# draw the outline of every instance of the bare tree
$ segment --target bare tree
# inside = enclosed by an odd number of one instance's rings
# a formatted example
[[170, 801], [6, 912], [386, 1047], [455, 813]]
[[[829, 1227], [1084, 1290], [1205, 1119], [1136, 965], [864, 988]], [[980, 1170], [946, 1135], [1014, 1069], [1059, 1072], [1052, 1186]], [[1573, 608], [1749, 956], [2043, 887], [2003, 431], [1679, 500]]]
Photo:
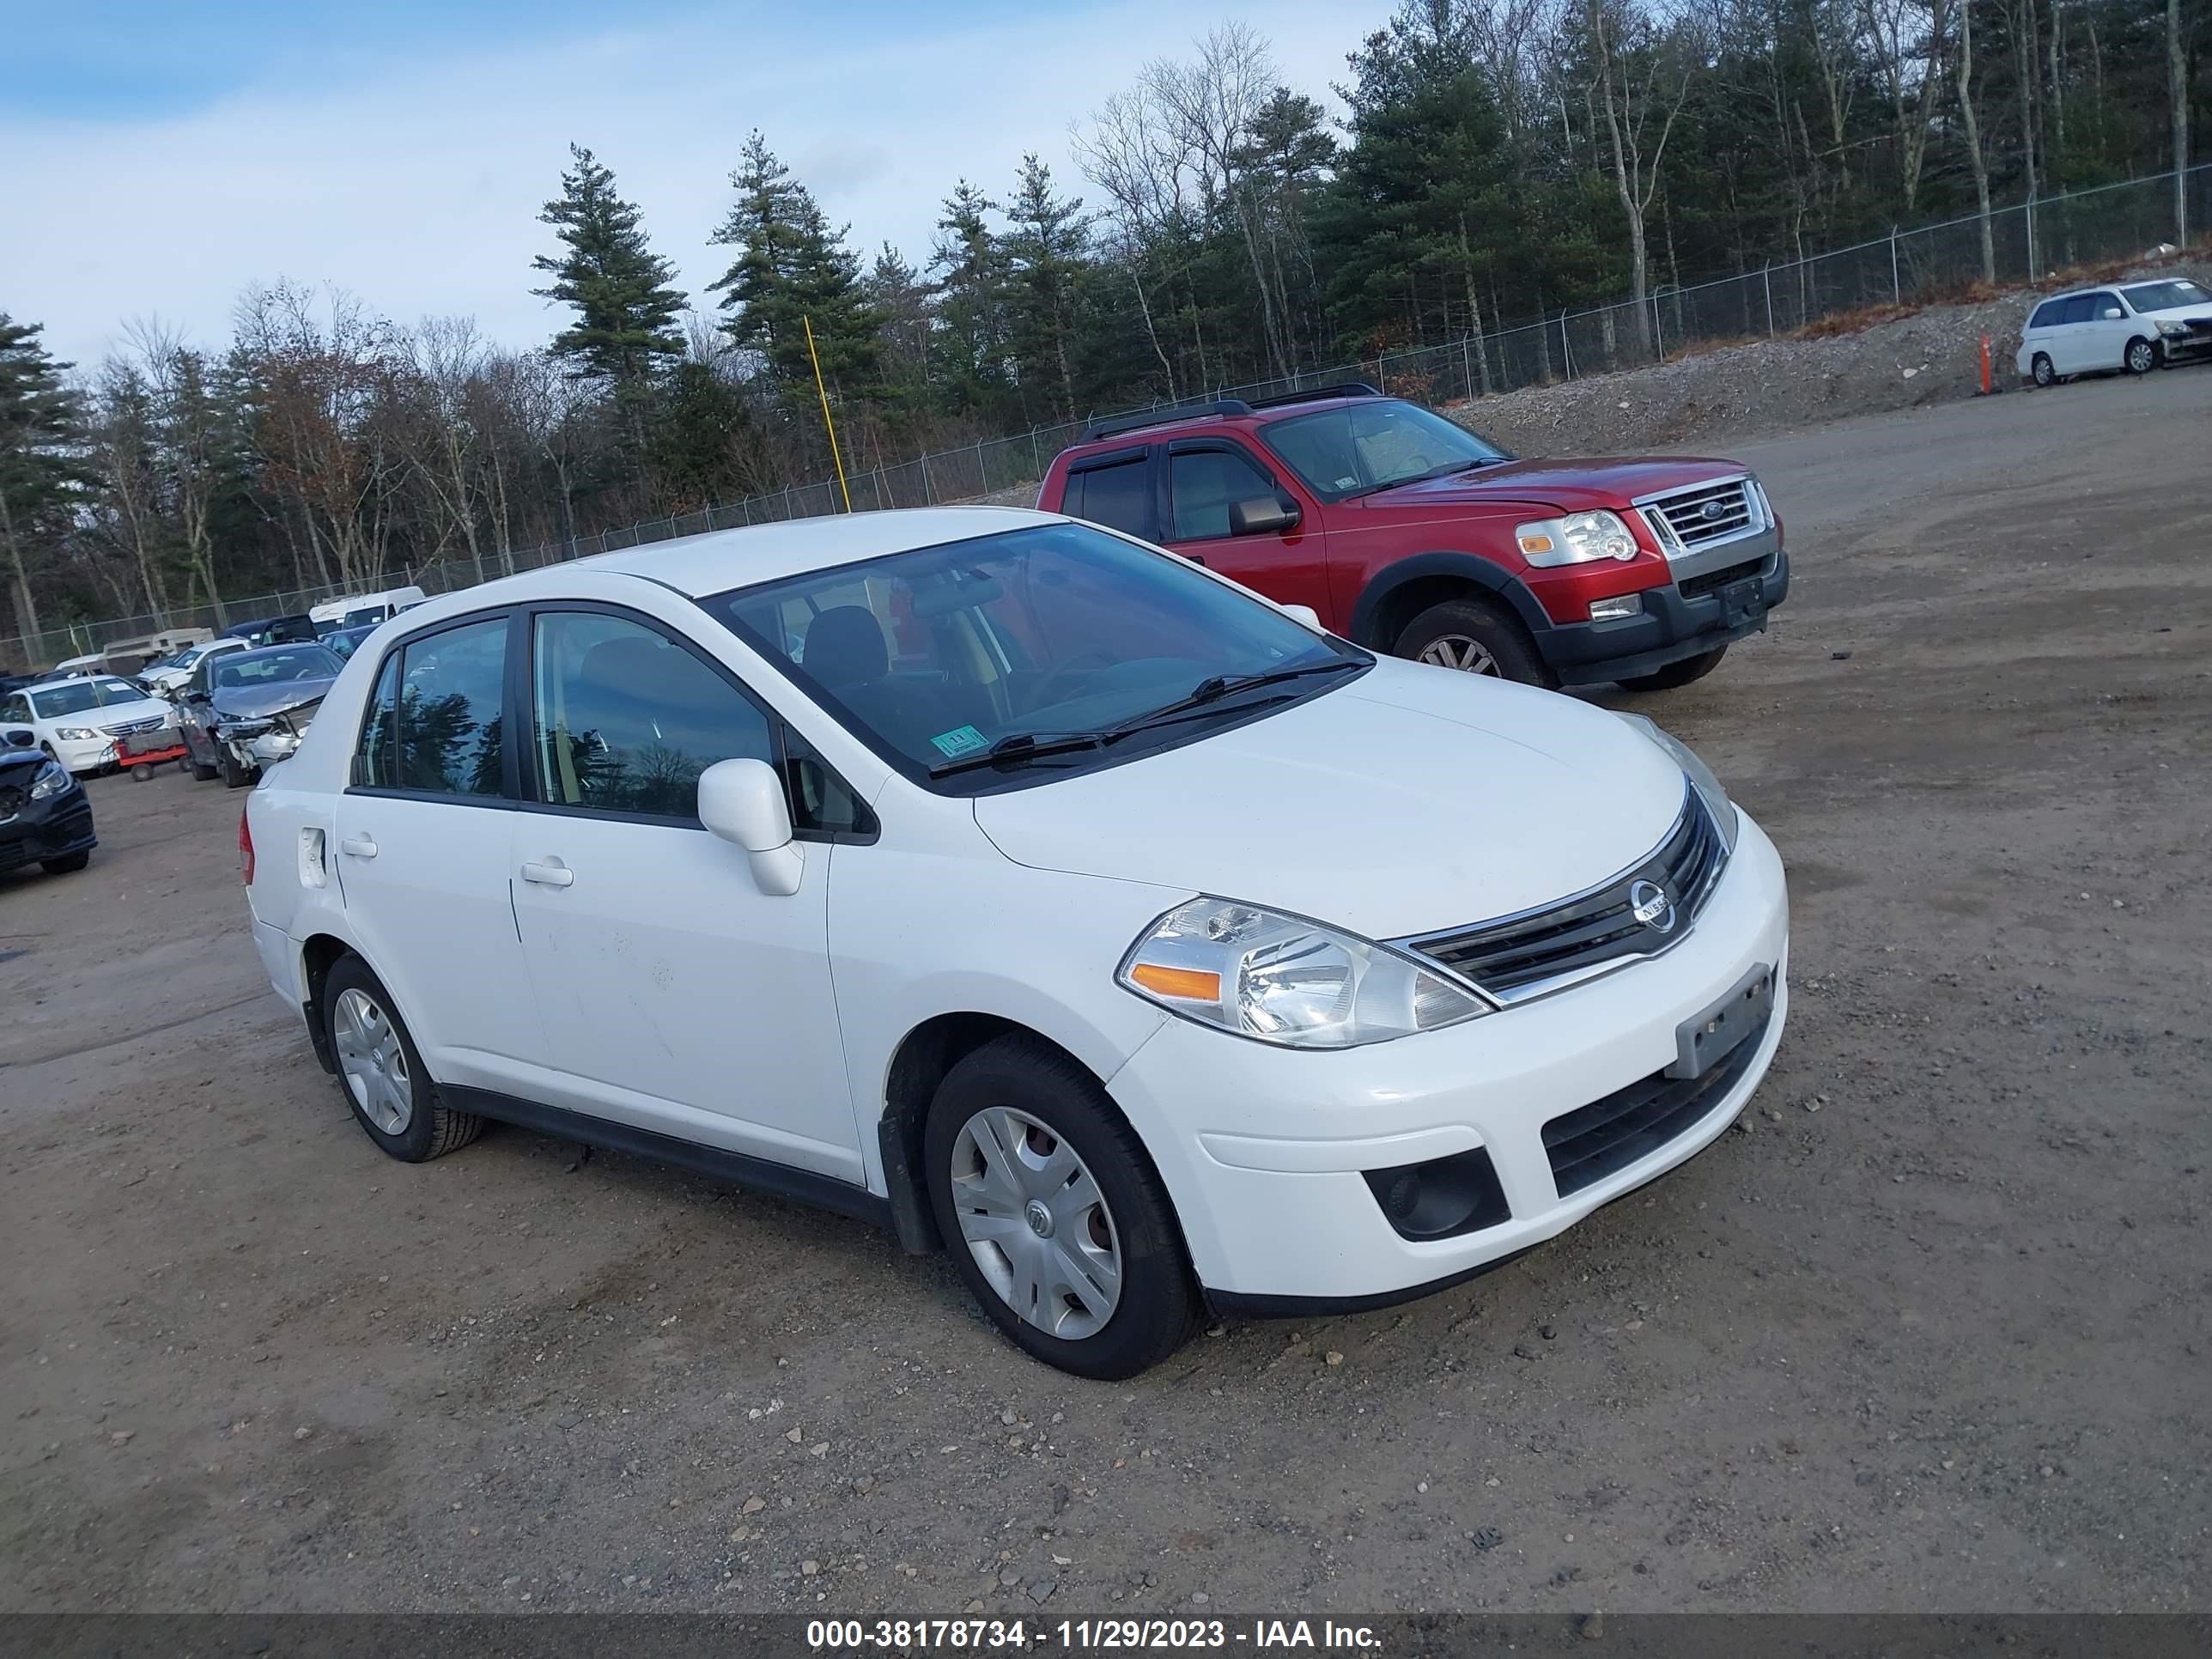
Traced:
[[1943, 80], [1940, 69], [1948, 19], [1948, 0], [1862, 0], [1866, 36], [1893, 119], [1898, 151], [1901, 197], [1908, 215], [1916, 210], [1937, 100]]
[[479, 441], [471, 393], [482, 373], [488, 349], [471, 319], [430, 317], [399, 342], [412, 391], [418, 404], [418, 419], [410, 424], [405, 460], [422, 483], [441, 521], [440, 545], [457, 535], [479, 573], [483, 569], [478, 510]]
[[1587, 42], [1598, 77], [1593, 91], [1598, 98], [1609, 140], [1614, 183], [1628, 222], [1632, 287], [1639, 343], [1646, 359], [1655, 352], [1649, 304], [1648, 213], [1658, 190], [1664, 153], [1683, 106], [1697, 59], [1683, 19], [1663, 27], [1651, 17], [1617, 0], [1586, 0]]
[[2190, 149], [2190, 99], [2189, 67], [2181, 20], [2179, 0], [2167, 0], [2166, 14], [2166, 41], [2167, 56], [2172, 152], [2175, 235], [2176, 246], [2185, 246], [2189, 239], [2187, 179]]
[[1996, 275], [1988, 159], [1981, 141], [1972, 88], [1973, 63], [1972, 0], [1960, 0], [1960, 39], [1956, 61], [1957, 90], [1963, 133], [1976, 187], [1983, 282], [1995, 283]]

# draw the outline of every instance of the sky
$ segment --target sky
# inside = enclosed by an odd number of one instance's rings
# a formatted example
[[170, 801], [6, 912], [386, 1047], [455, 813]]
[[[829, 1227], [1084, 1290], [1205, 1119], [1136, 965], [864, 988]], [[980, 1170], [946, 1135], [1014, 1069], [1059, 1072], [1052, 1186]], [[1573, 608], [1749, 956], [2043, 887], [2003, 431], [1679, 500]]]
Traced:
[[1389, 14], [1389, 0], [1059, 0], [1050, 5], [996, 0], [852, 0], [836, 8], [640, 0], [613, 7], [574, 0], [0, 0], [0, 174], [9, 180], [0, 241], [0, 311], [46, 326], [48, 349], [88, 367], [120, 343], [131, 322], [156, 322], [207, 348], [223, 344], [237, 295], [254, 282], [336, 283], [393, 321], [470, 314], [500, 344], [540, 343], [562, 319], [528, 290], [545, 282], [530, 261], [557, 246], [537, 216], [579, 142], [611, 167], [696, 304], [731, 256], [706, 241], [731, 202], [728, 175], [754, 125], [866, 256], [885, 240], [925, 260], [942, 198], [963, 174], [1003, 196], [1024, 149], [1039, 152], [1063, 191], [1096, 197], [1068, 158], [1068, 125], [1218, 21], [1247, 18], [1270, 39], [1282, 80], [1317, 97], [1345, 76], [1345, 55]]

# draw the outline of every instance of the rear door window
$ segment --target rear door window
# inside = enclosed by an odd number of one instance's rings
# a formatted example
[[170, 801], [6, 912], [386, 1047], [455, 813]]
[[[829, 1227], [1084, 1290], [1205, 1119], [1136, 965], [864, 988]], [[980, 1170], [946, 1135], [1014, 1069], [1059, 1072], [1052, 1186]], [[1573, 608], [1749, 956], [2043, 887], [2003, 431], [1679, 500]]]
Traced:
[[2071, 296], [2064, 301], [2064, 312], [2061, 320], [2063, 324], [2071, 325], [2088, 322], [2094, 319], [2094, 296], [2087, 295]]
[[469, 797], [498, 797], [504, 793], [505, 735], [502, 731], [507, 620], [504, 616], [451, 628], [408, 642], [400, 651], [392, 765], [393, 786], [404, 791]]
[[2032, 316], [2029, 325], [2030, 329], [2042, 329], [2055, 326], [2061, 321], [2064, 307], [2063, 301], [2050, 301], [2039, 305]]
[[1071, 471], [1062, 509], [1066, 514], [1148, 539], [1154, 529], [1149, 458], [1140, 455], [1124, 461]]

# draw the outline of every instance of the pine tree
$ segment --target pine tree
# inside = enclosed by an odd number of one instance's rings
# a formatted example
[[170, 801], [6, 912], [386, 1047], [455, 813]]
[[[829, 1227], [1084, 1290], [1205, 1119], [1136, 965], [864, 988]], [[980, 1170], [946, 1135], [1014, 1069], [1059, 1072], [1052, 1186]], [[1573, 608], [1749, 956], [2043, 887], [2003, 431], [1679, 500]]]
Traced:
[[684, 295], [672, 284], [673, 264], [650, 252], [639, 209], [616, 193], [613, 175], [588, 149], [571, 144], [574, 168], [562, 174], [562, 196], [546, 204], [540, 222], [555, 226], [567, 252], [558, 258], [540, 255], [533, 267], [553, 276], [553, 284], [533, 294], [574, 307], [578, 319], [551, 341], [550, 350], [578, 365], [577, 372], [627, 390], [650, 378], [659, 360], [680, 356], [684, 344], [677, 320], [685, 304]]
[[974, 412], [1001, 401], [1006, 386], [1006, 276], [1001, 249], [984, 216], [999, 206], [964, 178], [943, 204], [930, 269], [936, 280], [936, 313], [944, 335], [948, 371], [944, 396], [950, 408], [957, 412]]
[[920, 275], [891, 243], [884, 242], [866, 282], [869, 301], [880, 320], [878, 329], [884, 394], [896, 404], [910, 408], [925, 401], [928, 392], [932, 363], [930, 295]]
[[28, 540], [40, 521], [62, 503], [81, 476], [66, 449], [74, 428], [75, 402], [61, 377], [72, 365], [54, 361], [38, 340], [44, 325], [20, 325], [0, 311], [0, 542], [7, 550], [18, 625], [26, 636], [38, 633], [39, 623], [30, 579]]
[[1047, 386], [1046, 405], [1062, 421], [1073, 421], [1076, 399], [1074, 366], [1075, 289], [1087, 257], [1090, 221], [1081, 215], [1082, 200], [1054, 196], [1050, 172], [1034, 152], [1024, 155], [1016, 193], [1006, 210], [1010, 229], [1001, 246], [1011, 274], [1010, 338], [1025, 391], [1032, 383]]
[[878, 317], [860, 280], [858, 259], [844, 244], [844, 228], [831, 229], [806, 188], [795, 180], [756, 130], [747, 141], [741, 167], [730, 176], [739, 198], [711, 240], [739, 250], [731, 267], [709, 288], [723, 295], [719, 304], [730, 316], [724, 327], [733, 346], [758, 356], [775, 385], [785, 390], [813, 385], [813, 367], [805, 333], [809, 320], [824, 379], [845, 396], [872, 396], [879, 374]]

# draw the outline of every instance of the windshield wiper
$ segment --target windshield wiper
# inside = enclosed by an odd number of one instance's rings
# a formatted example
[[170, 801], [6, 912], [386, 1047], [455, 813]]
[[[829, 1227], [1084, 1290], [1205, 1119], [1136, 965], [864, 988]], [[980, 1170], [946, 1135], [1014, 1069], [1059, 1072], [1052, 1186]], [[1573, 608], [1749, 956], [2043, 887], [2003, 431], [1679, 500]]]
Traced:
[[1443, 477], [1486, 466], [1503, 464], [1509, 458], [1503, 456], [1489, 456], [1462, 462], [1456, 461], [1413, 475], [1389, 480], [1338, 498], [1341, 500], [1359, 499], [1384, 490]]
[[1319, 662], [1244, 675], [1212, 677], [1200, 683], [1187, 696], [1125, 720], [1110, 728], [1108, 742], [1211, 705], [1232, 694], [1309, 676], [1350, 670], [1362, 665], [1357, 659], [1336, 657]]
[[938, 762], [930, 766], [927, 775], [935, 778], [989, 766], [1020, 765], [1041, 757], [1104, 746], [1120, 734], [1115, 729], [1045, 733], [1017, 732], [995, 741], [986, 750]]

